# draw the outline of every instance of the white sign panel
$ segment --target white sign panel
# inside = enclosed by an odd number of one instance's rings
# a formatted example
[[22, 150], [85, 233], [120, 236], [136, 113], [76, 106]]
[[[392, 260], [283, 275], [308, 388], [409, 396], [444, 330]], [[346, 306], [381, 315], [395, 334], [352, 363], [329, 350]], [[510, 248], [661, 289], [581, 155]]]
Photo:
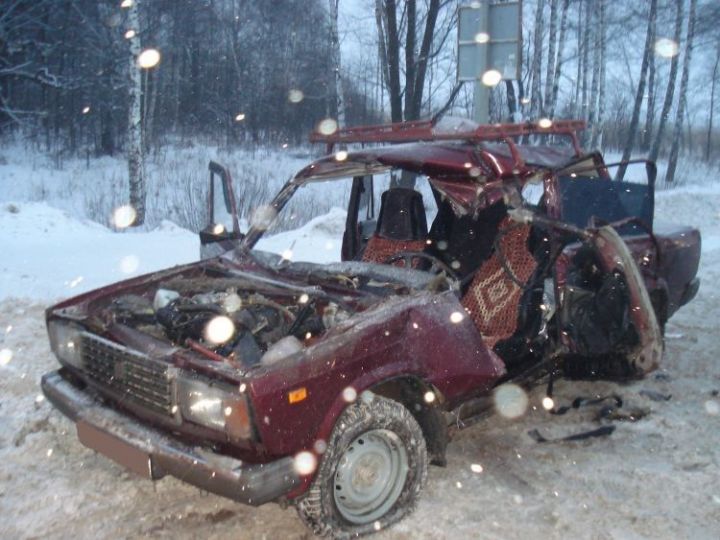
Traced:
[[521, 3], [517, 1], [501, 3], [489, 3], [489, 0], [459, 7], [458, 38], [458, 81], [477, 81], [485, 71], [493, 69], [499, 71], [504, 79], [519, 79], [521, 62]]

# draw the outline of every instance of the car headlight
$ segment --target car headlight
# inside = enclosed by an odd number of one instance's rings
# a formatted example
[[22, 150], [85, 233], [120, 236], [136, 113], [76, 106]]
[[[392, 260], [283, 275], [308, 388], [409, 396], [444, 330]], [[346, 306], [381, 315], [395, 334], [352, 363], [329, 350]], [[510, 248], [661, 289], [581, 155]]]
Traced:
[[245, 396], [237, 392], [221, 386], [211, 385], [201, 380], [182, 377], [177, 380], [177, 390], [178, 404], [182, 415], [185, 419], [213, 429], [224, 430], [231, 439], [249, 439], [252, 434], [248, 404]]
[[68, 364], [77, 368], [82, 368], [81, 339], [80, 334], [83, 330], [76, 325], [60, 320], [51, 320], [48, 324], [48, 332], [51, 348], [53, 352], [62, 363]]

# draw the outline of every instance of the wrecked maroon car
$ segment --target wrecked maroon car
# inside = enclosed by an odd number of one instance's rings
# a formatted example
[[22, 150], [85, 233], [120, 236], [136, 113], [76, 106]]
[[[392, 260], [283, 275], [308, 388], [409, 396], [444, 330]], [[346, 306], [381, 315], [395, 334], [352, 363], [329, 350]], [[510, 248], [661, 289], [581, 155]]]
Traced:
[[[328, 155], [299, 171], [241, 235], [230, 173], [215, 162], [210, 164], [209, 225], [201, 234], [203, 261], [131, 279], [61, 302], [46, 311], [50, 343], [62, 367], [42, 377], [42, 389], [47, 399], [74, 422], [81, 442], [150, 480], [171, 475], [203, 489], [253, 506], [272, 501], [295, 505], [302, 519], [315, 533], [345, 536], [369, 533], [395, 523], [413, 509], [426, 478], [428, 463], [444, 464], [449, 425], [464, 427], [491, 409], [493, 392], [507, 382], [527, 387], [553, 377], [633, 379], [654, 370], [661, 360], [663, 324], [697, 293], [700, 234], [694, 228], [654, 224], [654, 163], [633, 161], [628, 168], [632, 180], [615, 180], [600, 154], [580, 151], [577, 136], [583, 122], [559, 121], [550, 126], [532, 124], [443, 129], [425, 122], [342, 130], [313, 138], [328, 144]], [[325, 265], [292, 261], [253, 248], [298, 190], [315, 183], [331, 183], [346, 178], [350, 187], [341, 261]], [[378, 143], [373, 147], [333, 152], [335, 144]]]

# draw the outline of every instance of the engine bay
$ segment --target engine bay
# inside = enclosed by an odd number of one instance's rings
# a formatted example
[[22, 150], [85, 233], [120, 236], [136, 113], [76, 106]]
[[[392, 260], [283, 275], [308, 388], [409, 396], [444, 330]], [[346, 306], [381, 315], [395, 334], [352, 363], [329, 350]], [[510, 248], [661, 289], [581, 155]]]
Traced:
[[348, 318], [353, 313], [350, 309], [326, 298], [298, 292], [269, 293], [265, 291], [242, 289], [243, 282], [230, 278], [205, 278], [177, 279], [162, 283], [147, 295], [127, 294], [115, 298], [107, 308], [106, 315], [112, 321], [128, 326], [153, 337], [176, 345], [190, 348], [214, 360], [224, 360], [249, 368], [259, 364], [267, 365], [300, 350], [338, 323]]

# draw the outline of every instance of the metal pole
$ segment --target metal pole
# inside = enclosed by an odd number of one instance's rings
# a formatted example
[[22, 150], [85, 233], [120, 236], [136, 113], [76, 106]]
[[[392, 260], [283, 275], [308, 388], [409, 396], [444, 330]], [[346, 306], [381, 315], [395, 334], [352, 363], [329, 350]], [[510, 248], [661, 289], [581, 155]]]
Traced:
[[483, 84], [480, 80], [475, 80], [474, 97], [474, 120], [480, 124], [489, 124], [489, 88]]

